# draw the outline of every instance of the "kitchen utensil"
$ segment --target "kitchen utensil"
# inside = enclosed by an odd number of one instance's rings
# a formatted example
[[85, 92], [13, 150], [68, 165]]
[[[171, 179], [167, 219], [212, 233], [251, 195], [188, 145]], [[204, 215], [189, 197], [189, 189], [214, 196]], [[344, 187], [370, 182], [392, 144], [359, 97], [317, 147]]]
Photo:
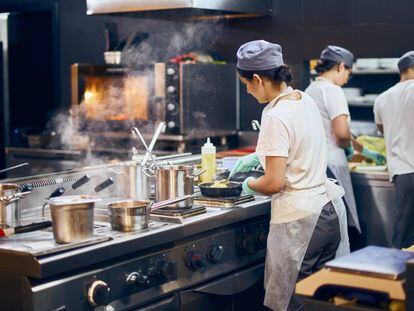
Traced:
[[65, 196], [52, 198], [48, 200], [51, 212], [53, 226], [53, 234], [54, 238], [57, 243], [69, 243], [82, 241], [91, 238], [93, 235], [94, 211], [95, 202], [101, 200], [89, 195], [75, 195], [71, 196]]
[[8, 171], [22, 167], [29, 165], [29, 163], [25, 162], [27, 163], [21, 163], [21, 164], [6, 168], [2, 170], [0, 170], [0, 174], [1, 174]]
[[[160, 202], [170, 198], [175, 198], [184, 195], [192, 195], [194, 192], [194, 179], [196, 178], [204, 172], [204, 170], [194, 173], [194, 169], [193, 166], [179, 165], [169, 165], [165, 166], [160, 166], [155, 169], [155, 201]], [[193, 204], [193, 199], [192, 197], [185, 201], [171, 206], [169, 208], [191, 208]]]
[[12, 195], [4, 196], [0, 197], [0, 203], [7, 205], [12, 203], [18, 200], [23, 197], [25, 195], [30, 193], [30, 191], [28, 192], [19, 192]]
[[156, 210], [181, 201], [187, 200], [192, 196], [190, 195], [172, 199], [156, 203], [152, 203], [148, 200], [126, 200], [113, 202], [108, 205], [109, 216], [112, 229], [114, 230], [126, 232], [140, 230], [148, 228], [149, 218], [149, 214], [151, 210]]
[[253, 171], [245, 172], [239, 172], [234, 174], [234, 175], [229, 178], [230, 181], [238, 182], [242, 182], [247, 178], [249, 177], [258, 178], [264, 175], [264, 171], [258, 170], [251, 170]]
[[202, 195], [208, 197], [239, 197], [242, 191], [242, 184], [240, 183], [230, 181], [226, 185], [226, 187], [211, 187], [214, 183], [215, 182], [210, 182], [198, 184]]
[[0, 237], [7, 237], [16, 234], [25, 233], [44, 229], [48, 228], [52, 226], [52, 222], [50, 221], [44, 221], [42, 222], [34, 223], [27, 225], [19, 226], [11, 228], [0, 229]]
[[129, 183], [129, 195], [131, 199], [146, 200], [150, 198], [151, 192], [151, 186], [155, 183], [151, 175], [150, 177], [146, 171], [148, 169], [139, 163], [128, 163]]
[[138, 129], [139, 128], [133, 127], [131, 130], [135, 138], [140, 139], [140, 140], [146, 150], [146, 154], [147, 152], [149, 154], [151, 159], [153, 163], [155, 162], [155, 158], [151, 151], [149, 149], [148, 145], [147, 145], [145, 140], [142, 135]]
[[145, 165], [147, 161], [151, 154], [157, 140], [162, 131], [166, 130], [165, 129], [166, 123], [164, 122], [160, 122], [152, 139], [148, 148], [148, 150], [144, 157], [142, 161], [142, 165]]
[[[9, 199], [11, 200], [5, 200], [5, 202], [0, 202], [0, 227], [2, 228], [19, 226], [20, 218], [19, 200]], [[18, 193], [20, 188], [18, 184], [6, 183], [2, 183], [4, 184], [0, 184], [0, 197], [13, 198]]]
[[253, 130], [258, 131], [260, 131], [261, 127], [261, 126], [258, 120], [252, 120], [251, 123]]

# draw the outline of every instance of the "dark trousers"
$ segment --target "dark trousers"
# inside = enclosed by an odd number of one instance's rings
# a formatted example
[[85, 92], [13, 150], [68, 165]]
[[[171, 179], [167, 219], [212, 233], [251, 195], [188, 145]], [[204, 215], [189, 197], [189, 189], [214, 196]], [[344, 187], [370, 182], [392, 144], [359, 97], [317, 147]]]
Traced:
[[[335, 258], [337, 249], [341, 240], [340, 227], [338, 215], [336, 213], [332, 202], [330, 202], [324, 206], [319, 217], [303, 260], [299, 273], [297, 281], [299, 281], [308, 276], [318, 271], [324, 267], [325, 263]], [[293, 293], [288, 309], [289, 311], [298, 310], [303, 310], [303, 303], [302, 298], [294, 294]]]
[[414, 173], [410, 173], [408, 174], [397, 175], [393, 177], [395, 192], [394, 190], [393, 212], [394, 216], [393, 237], [393, 243], [396, 248], [405, 248], [414, 244]]

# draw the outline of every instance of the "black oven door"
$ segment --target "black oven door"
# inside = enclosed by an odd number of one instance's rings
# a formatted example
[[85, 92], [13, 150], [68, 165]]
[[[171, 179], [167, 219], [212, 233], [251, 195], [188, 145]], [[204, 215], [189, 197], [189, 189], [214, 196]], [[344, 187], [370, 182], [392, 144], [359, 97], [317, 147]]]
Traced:
[[152, 303], [136, 309], [136, 311], [178, 311], [180, 310], [180, 306], [178, 294], [173, 296], [169, 297]]
[[181, 311], [191, 311], [195, 310], [202, 311], [206, 310], [225, 311], [264, 310], [263, 304], [264, 294], [263, 284], [264, 268], [264, 263], [236, 272], [228, 276], [223, 277], [202, 285], [196, 288], [181, 292], [180, 294], [181, 306]]

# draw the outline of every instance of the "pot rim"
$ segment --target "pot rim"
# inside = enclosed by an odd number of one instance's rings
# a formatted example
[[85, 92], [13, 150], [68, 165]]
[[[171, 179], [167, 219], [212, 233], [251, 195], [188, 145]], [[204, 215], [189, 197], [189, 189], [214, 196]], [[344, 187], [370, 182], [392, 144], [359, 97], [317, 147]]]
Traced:
[[65, 196], [57, 197], [45, 200], [49, 203], [49, 205], [54, 207], [61, 206], [73, 206], [78, 205], [91, 204], [102, 200], [102, 199], [89, 195], [72, 195], [68, 196]]
[[2, 191], [13, 190], [17, 190], [21, 187], [17, 184], [13, 183], [0, 183], [0, 192]]
[[193, 170], [194, 169], [193, 166], [189, 165], [163, 165], [165, 166], [160, 166], [156, 168], [156, 171], [168, 171], [172, 170], [183, 171]]
[[147, 200], [141, 200], [128, 199], [124, 200], [121, 200], [112, 202], [107, 204], [108, 209], [139, 209], [148, 207], [151, 203], [151, 201]]

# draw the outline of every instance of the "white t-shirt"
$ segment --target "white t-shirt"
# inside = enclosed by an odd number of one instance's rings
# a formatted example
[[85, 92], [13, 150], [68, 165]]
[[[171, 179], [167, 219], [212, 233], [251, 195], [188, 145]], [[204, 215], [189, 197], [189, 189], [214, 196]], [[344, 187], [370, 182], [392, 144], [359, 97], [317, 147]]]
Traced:
[[286, 178], [286, 187], [299, 190], [316, 187], [325, 183], [327, 162], [326, 155], [326, 140], [321, 117], [318, 109], [310, 96], [300, 91], [302, 99], [298, 100], [291, 100], [283, 99], [278, 101], [273, 108], [275, 99], [267, 105], [263, 112], [261, 122], [261, 128], [256, 149], [256, 154], [260, 160], [265, 169], [264, 160], [265, 156], [274, 156], [287, 157]]
[[329, 80], [321, 77], [319, 77], [309, 85], [305, 92], [311, 96], [315, 102], [321, 114], [326, 135], [328, 150], [343, 150], [337, 145], [335, 136], [332, 127], [332, 120], [341, 115], [347, 115], [349, 120], [350, 113], [345, 95], [341, 87], [338, 86]]
[[391, 181], [394, 175], [405, 174], [414, 172], [414, 85], [414, 79], [398, 83], [380, 95], [375, 101], [374, 110], [375, 120], [376, 124], [383, 125], [387, 154], [387, 163]]

